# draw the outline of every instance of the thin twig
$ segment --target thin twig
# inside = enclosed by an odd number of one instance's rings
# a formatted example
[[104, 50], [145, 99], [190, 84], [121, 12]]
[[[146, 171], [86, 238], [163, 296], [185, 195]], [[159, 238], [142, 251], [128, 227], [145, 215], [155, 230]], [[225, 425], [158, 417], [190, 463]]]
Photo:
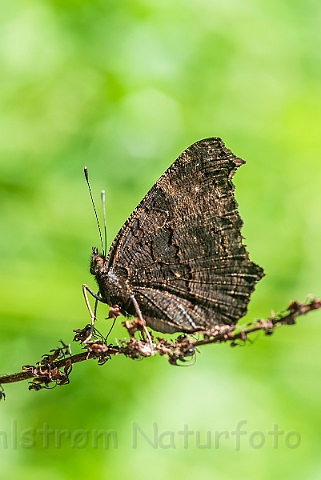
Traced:
[[[87, 325], [84, 329], [76, 330], [74, 341], [79, 342], [86, 351], [73, 355], [70, 351], [70, 346], [62, 342], [62, 347], [53, 350], [42, 358], [35, 366], [27, 365], [23, 367], [21, 372], [9, 375], [0, 376], [0, 385], [27, 380], [32, 380], [29, 389], [39, 390], [43, 388], [49, 388], [53, 385], [64, 385], [70, 382], [69, 377], [74, 364], [93, 358], [98, 359], [98, 363], [102, 365], [113, 357], [121, 354], [133, 359], [143, 358], [157, 354], [167, 357], [170, 363], [176, 365], [193, 357], [198, 347], [214, 343], [230, 342], [232, 347], [245, 342], [250, 334], [262, 330], [267, 335], [271, 335], [275, 329], [282, 325], [293, 325], [297, 317], [304, 315], [314, 310], [321, 309], [321, 300], [316, 298], [310, 298], [306, 303], [292, 302], [285, 311], [277, 315], [273, 315], [267, 319], [259, 319], [243, 326], [235, 325], [216, 325], [210, 330], [197, 333], [198, 339], [193, 335], [182, 334], [173, 339], [155, 338], [151, 333], [151, 340], [138, 339], [133, 335], [141, 330], [141, 322], [123, 322], [129, 334], [129, 341], [122, 340], [119, 345], [107, 345], [103, 336], [95, 328], [90, 342], [87, 341], [89, 327], [92, 331], [92, 325]], [[5, 397], [3, 390], [0, 390], [0, 399]]]

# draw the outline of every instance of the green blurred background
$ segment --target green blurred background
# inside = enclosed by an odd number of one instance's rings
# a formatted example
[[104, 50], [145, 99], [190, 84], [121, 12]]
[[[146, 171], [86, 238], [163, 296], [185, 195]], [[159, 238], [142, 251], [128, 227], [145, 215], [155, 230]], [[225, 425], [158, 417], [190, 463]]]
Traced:
[[[71, 341], [73, 328], [82, 328], [89, 320], [81, 291], [81, 283], [95, 284], [88, 271], [91, 246], [100, 243], [82, 169], [87, 164], [96, 198], [106, 188], [109, 241], [150, 187], [179, 154], [194, 141], [210, 136], [221, 136], [229, 148], [248, 162], [235, 176], [236, 194], [245, 224], [243, 231], [253, 261], [264, 267], [266, 275], [254, 293], [246, 321], [284, 309], [292, 299], [304, 300], [309, 293], [321, 295], [320, 260], [321, 224], [320, 215], [321, 185], [321, 3], [315, 0], [212, 1], [208, 0], [55, 1], [3, 0], [1, 10], [1, 81], [0, 260], [1, 276], [0, 373], [13, 373], [58, 345], [59, 338]], [[117, 357], [100, 368], [93, 360], [74, 367], [70, 385], [49, 391], [29, 392], [25, 383], [6, 386], [7, 401], [0, 403], [0, 465], [1, 477], [55, 480], [64, 478], [183, 479], [319, 479], [321, 475], [320, 443], [321, 431], [320, 386], [321, 366], [320, 351], [321, 315], [317, 312], [299, 320], [295, 327], [283, 327], [273, 337], [255, 336], [253, 344], [233, 349], [226, 345], [203, 347], [193, 368], [174, 368], [163, 358], [152, 358], [139, 362]], [[112, 429], [119, 443], [106, 450], [102, 441], [95, 445], [92, 432]], [[163, 438], [155, 449], [140, 433], [134, 449], [133, 427], [135, 423], [152, 439], [154, 422]], [[68, 431], [58, 445], [52, 436], [47, 446], [40, 431], [45, 425], [57, 432]], [[192, 434], [186, 449], [179, 433], [185, 426], [201, 435], [198, 443]], [[222, 433], [219, 444], [203, 449], [208, 431]], [[238, 451], [232, 432], [242, 419], [244, 434]], [[283, 432], [276, 447], [270, 433], [276, 424]], [[119, 324], [112, 333], [112, 341], [125, 335]], [[164, 448], [170, 437], [172, 431], [176, 448]], [[108, 324], [101, 320], [100, 328], [107, 332]], [[12, 437], [11, 430], [17, 431], [17, 443]]]

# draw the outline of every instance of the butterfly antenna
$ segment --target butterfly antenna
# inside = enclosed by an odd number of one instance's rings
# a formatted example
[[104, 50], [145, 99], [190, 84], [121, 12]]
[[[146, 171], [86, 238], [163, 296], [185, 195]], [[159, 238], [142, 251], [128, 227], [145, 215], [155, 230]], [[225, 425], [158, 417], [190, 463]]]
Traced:
[[102, 253], [105, 258], [105, 254], [104, 245], [102, 233], [98, 216], [94, 200], [91, 187], [89, 180], [88, 171], [88, 170], [86, 166], [84, 168], [84, 172], [86, 180], [88, 187], [91, 200], [93, 207], [99, 233], [102, 249]]
[[105, 252], [107, 252], [107, 231], [106, 212], [106, 197], [105, 190], [102, 190], [101, 195], [102, 207], [103, 211], [104, 229], [104, 244]]

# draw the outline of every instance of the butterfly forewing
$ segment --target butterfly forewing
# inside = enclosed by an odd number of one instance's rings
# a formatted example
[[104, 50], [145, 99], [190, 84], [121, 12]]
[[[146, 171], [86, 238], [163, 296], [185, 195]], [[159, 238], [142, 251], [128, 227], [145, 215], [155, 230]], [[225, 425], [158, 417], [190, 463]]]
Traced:
[[237, 210], [237, 203], [234, 197], [234, 188], [231, 179], [237, 168], [245, 162], [227, 149], [220, 138], [212, 138], [197, 142], [187, 149], [160, 178], [147, 194], [123, 226], [112, 244], [108, 257], [108, 267], [126, 268], [128, 285], [138, 303], [147, 325], [161, 332], [183, 331], [188, 332], [207, 329], [216, 324], [234, 324], [246, 313], [250, 296], [256, 284], [263, 276], [263, 270], [251, 261], [243, 244], [240, 231], [242, 222]]

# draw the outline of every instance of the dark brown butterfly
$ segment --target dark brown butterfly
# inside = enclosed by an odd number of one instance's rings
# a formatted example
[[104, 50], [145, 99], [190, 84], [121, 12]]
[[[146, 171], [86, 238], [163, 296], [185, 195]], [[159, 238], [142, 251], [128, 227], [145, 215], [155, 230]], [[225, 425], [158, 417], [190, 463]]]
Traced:
[[243, 223], [237, 211], [237, 203], [234, 197], [234, 186], [231, 181], [236, 169], [245, 162], [230, 151], [220, 138], [208, 138], [195, 143], [184, 151], [152, 187], [122, 227], [113, 242], [107, 256], [98, 253], [98, 249], [93, 247], [90, 272], [95, 276], [99, 289], [99, 295], [84, 286], [96, 299], [113, 307], [115, 312], [121, 312], [124, 316], [133, 315], [144, 320], [149, 327], [160, 332], [192, 332], [206, 330], [217, 324], [234, 324], [246, 313], [249, 300], [256, 284], [264, 275], [263, 270], [251, 261], [243, 244], [240, 230]]

